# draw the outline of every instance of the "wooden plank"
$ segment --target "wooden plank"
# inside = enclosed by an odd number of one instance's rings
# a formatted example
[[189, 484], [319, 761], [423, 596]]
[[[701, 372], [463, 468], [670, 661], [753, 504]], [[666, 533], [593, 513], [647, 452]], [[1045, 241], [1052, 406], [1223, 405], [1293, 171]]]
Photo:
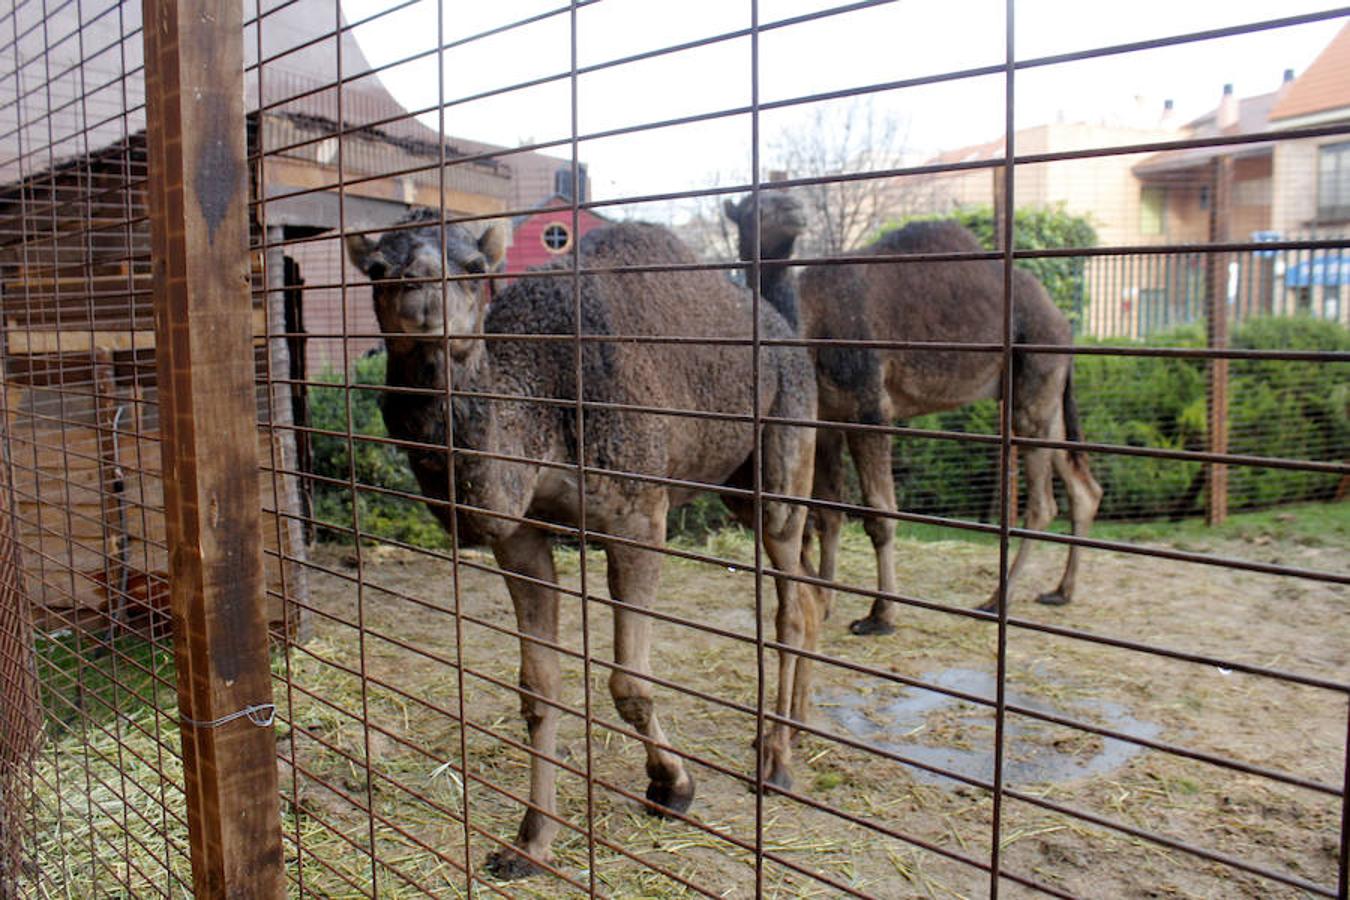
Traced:
[[[210, 16], [179, 0], [144, 0], [145, 44], [150, 195], [165, 504], [171, 560], [171, 599], [180, 710], [185, 718], [205, 723], [272, 699], [264, 605], [248, 243], [248, 192], [242, 83], [242, 8], [237, 4], [214, 4]], [[201, 897], [281, 897], [284, 890], [274, 731], [241, 718], [218, 727], [185, 724], [182, 731], [184, 776], [195, 895]]]
[[4, 698], [0, 705], [0, 896], [21, 896], [24, 892], [22, 837], [27, 829], [27, 817], [32, 813], [30, 791], [25, 789], [25, 775], [33, 761], [43, 720], [36, 671], [33, 663], [32, 604], [22, 572], [19, 541], [10, 512], [10, 496], [7, 465], [0, 465], [0, 697]]
[[24, 324], [11, 320], [8, 324], [7, 347], [10, 354], [36, 354], [69, 353], [89, 350], [91, 344], [97, 348], [118, 352], [122, 351], [155, 349], [157, 334], [153, 331], [85, 331], [26, 330]]
[[[336, 168], [306, 161], [269, 156], [266, 164], [269, 194], [328, 187], [336, 196], [338, 176]], [[399, 176], [359, 182], [346, 187], [344, 193], [350, 196], [437, 208], [442, 208], [441, 197], [436, 185], [415, 184], [410, 176]], [[506, 207], [503, 200], [479, 194], [463, 192], [447, 188], [444, 193], [444, 208], [472, 215], [490, 214], [502, 211]]]
[[[58, 326], [55, 322], [29, 323], [11, 319], [7, 323], [7, 347], [10, 354], [20, 355], [88, 352], [91, 345], [99, 350], [115, 352], [156, 350], [156, 332], [152, 330], [100, 330], [78, 329], [69, 323]], [[264, 334], [266, 325], [266, 312], [260, 308], [251, 311], [249, 319], [252, 333]]]
[[[3, 283], [3, 290], [7, 292], [22, 293], [26, 291], [37, 292], [55, 287], [69, 292], [78, 291], [88, 285], [97, 288], [96, 293], [126, 287], [129, 277], [124, 274], [113, 275], [101, 274], [54, 276], [48, 274], [30, 278], [7, 279]], [[135, 290], [148, 290], [151, 286], [150, 276], [146, 274], [131, 275]]]

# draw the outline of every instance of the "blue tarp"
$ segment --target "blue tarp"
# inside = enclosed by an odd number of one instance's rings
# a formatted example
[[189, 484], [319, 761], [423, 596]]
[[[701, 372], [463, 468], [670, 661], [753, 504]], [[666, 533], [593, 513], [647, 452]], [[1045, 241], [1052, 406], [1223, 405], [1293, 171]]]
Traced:
[[1289, 267], [1285, 273], [1285, 283], [1287, 287], [1300, 287], [1342, 285], [1350, 284], [1350, 256], [1334, 254], [1303, 261]]

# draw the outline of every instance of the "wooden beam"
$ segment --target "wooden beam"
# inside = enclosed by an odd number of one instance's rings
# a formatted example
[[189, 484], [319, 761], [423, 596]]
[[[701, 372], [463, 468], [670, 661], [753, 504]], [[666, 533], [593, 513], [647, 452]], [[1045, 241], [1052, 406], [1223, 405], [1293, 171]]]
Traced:
[[[267, 195], [325, 187], [336, 195], [339, 178], [336, 168], [304, 161], [279, 157], [268, 159], [266, 165]], [[351, 196], [441, 208], [440, 194], [436, 185], [416, 184], [411, 176], [398, 176], [358, 182], [345, 187], [344, 194]], [[490, 214], [502, 211], [505, 207], [504, 201], [498, 198], [446, 188], [444, 195], [444, 208], [470, 215]], [[363, 178], [368, 176], [348, 173], [348, 178]]]
[[91, 344], [98, 349], [117, 352], [135, 349], [139, 351], [152, 350], [156, 347], [156, 333], [152, 331], [129, 331], [47, 330], [43, 331], [25, 330], [23, 324], [11, 321], [6, 340], [8, 352], [12, 355], [22, 355], [87, 352]]
[[274, 730], [242, 717], [218, 724], [224, 717], [272, 700], [264, 599], [248, 240], [248, 195], [243, 98], [242, 7], [236, 3], [197, 5], [174, 0], [143, 0], [152, 250], [167, 535], [170, 552], [171, 598], [187, 812], [195, 897], [281, 897], [283, 878]]
[[[24, 869], [24, 838], [32, 811], [29, 784], [23, 773], [30, 773], [34, 755], [39, 747], [43, 719], [37, 675], [34, 665], [32, 622], [34, 608], [26, 589], [20, 550], [22, 542], [11, 509], [11, 472], [8, 439], [0, 443], [0, 518], [0, 697], [4, 698], [0, 705], [0, 896], [22, 896], [25, 889]], [[12, 426], [14, 392], [0, 376], [5, 405], [4, 414], [6, 430]]]
[[[302, 504], [299, 480], [295, 475], [283, 474], [267, 480], [261, 490], [271, 507], [291, 514], [284, 517], [273, 514], [268, 517], [269, 539], [276, 541], [280, 556], [296, 561], [284, 561], [278, 567], [279, 587], [285, 586], [282, 612], [287, 638], [304, 644], [313, 637], [313, 621], [307, 607], [309, 599], [307, 553], [302, 517], [307, 511]], [[268, 463], [289, 472], [300, 471], [292, 400], [293, 386], [286, 381], [292, 376], [291, 339], [271, 336], [267, 339], [272, 379], [269, 400], [271, 451]], [[286, 264], [283, 248], [284, 232], [280, 226], [267, 225], [266, 275], [267, 335], [287, 334], [285, 279]]]
[[[115, 351], [153, 351], [156, 347], [156, 332], [143, 330], [136, 331], [97, 329], [93, 331], [68, 327], [62, 329], [53, 324], [47, 326], [31, 325], [12, 318], [7, 321], [6, 346], [10, 355], [22, 355], [87, 352], [91, 345], [100, 350]], [[253, 334], [264, 335], [266, 326], [266, 311], [256, 307], [250, 315]]]

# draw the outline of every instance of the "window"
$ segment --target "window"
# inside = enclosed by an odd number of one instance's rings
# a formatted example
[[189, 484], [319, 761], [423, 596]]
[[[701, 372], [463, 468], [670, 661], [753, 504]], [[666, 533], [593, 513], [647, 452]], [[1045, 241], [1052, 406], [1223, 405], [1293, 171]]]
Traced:
[[1339, 321], [1341, 306], [1340, 297], [1341, 291], [1339, 285], [1327, 285], [1323, 290], [1323, 315], [1325, 319], [1332, 321]]
[[544, 245], [551, 253], [562, 253], [570, 247], [571, 237], [570, 231], [566, 225], [554, 222], [548, 225], [544, 230], [541, 238]]
[[1166, 189], [1161, 187], [1144, 187], [1141, 191], [1141, 211], [1140, 230], [1143, 235], [1161, 235], [1164, 230], [1164, 225], [1166, 201]]
[[1319, 147], [1318, 192], [1318, 220], [1323, 222], [1350, 220], [1350, 141]]

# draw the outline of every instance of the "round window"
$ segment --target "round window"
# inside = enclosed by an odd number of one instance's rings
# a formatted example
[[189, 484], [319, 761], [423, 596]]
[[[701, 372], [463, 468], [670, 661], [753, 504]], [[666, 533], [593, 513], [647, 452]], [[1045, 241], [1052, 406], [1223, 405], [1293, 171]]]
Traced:
[[542, 241], [545, 247], [552, 253], [561, 253], [569, 249], [571, 236], [570, 231], [566, 225], [557, 222], [547, 225], [542, 234]]

